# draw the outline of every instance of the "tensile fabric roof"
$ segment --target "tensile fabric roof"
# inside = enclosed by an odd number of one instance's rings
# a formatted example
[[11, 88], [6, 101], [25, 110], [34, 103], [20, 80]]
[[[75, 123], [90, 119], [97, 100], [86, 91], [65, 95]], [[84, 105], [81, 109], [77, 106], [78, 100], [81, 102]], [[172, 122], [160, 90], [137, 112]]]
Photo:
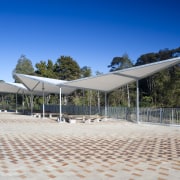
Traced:
[[23, 84], [19, 83], [3, 82], [0, 82], [0, 92], [5, 93], [23, 94], [23, 93], [25, 94], [29, 94], [29, 91], [28, 90]]
[[43, 93], [43, 90], [45, 94], [55, 93], [55, 94], [58, 94], [60, 90], [60, 87], [61, 87], [61, 92], [62, 94], [69, 94], [72, 93], [76, 88], [72, 88], [72, 87], [65, 87], [65, 86], [62, 87], [61, 86], [63, 85], [65, 82], [68, 82], [63, 80], [53, 79], [52, 78], [38, 77], [38, 76], [32, 76], [33, 75], [19, 74], [17, 73], [15, 75], [24, 85], [30, 91], [34, 92], [35, 94]]
[[97, 76], [85, 78], [80, 79], [72, 81], [69, 81], [63, 84], [65, 86], [77, 88], [88, 89], [97, 90], [107, 92], [113, 91], [113, 90], [140, 79], [142, 79], [156, 73], [161, 71], [162, 70], [173, 66], [180, 63], [180, 57], [176, 57], [178, 58], [174, 58], [157, 62], [139, 66], [134, 67], [116, 71], [109, 73]]

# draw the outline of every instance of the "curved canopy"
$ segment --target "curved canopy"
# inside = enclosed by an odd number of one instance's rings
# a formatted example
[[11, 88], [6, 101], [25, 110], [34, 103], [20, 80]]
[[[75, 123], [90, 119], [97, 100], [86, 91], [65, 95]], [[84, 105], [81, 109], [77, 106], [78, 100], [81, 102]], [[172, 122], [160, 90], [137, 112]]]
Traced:
[[[22, 74], [21, 74], [16, 73], [15, 75], [24, 85], [28, 90], [35, 93], [35, 94], [38, 93], [38, 94], [40, 93], [42, 94], [44, 90], [45, 95], [46, 94], [54, 93], [57, 94], [59, 93], [59, 86], [60, 86], [66, 82], [68, 81], [59, 80], [50, 78], [47, 78], [35, 76]], [[68, 94], [72, 93], [75, 89], [76, 88], [66, 87], [62, 87], [61, 91], [63, 95], [64, 94]]]
[[175, 58], [158, 62], [134, 67], [116, 71], [106, 74], [100, 75], [98, 76], [85, 78], [67, 82], [63, 84], [63, 85], [76, 88], [89, 89], [102, 91], [109, 92], [113, 90], [140, 79], [142, 79], [149, 76], [162, 70], [180, 63], [180, 58], [178, 57], [179, 58]]
[[7, 93], [13, 93], [24, 94], [22, 93], [26, 94], [29, 94], [29, 91], [28, 90], [23, 84], [19, 83], [2, 82], [0, 84], [0, 92]]

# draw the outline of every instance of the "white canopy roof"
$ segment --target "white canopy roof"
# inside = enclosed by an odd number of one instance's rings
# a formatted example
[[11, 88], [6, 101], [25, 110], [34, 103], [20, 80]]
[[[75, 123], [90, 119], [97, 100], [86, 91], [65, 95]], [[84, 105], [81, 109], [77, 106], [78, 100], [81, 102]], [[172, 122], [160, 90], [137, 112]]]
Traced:
[[24, 93], [25, 94], [29, 94], [29, 92], [25, 86], [23, 84], [19, 83], [2, 82], [0, 84], [0, 92], [7, 93], [13, 93], [17, 94], [16, 93], [20, 94]]
[[[36, 76], [22, 74], [18, 74], [16, 73], [15, 75], [24, 85], [29, 91], [32, 91], [39, 94], [40, 92], [42, 95], [43, 89], [46, 94], [53, 93], [58, 94], [59, 92], [59, 87], [67, 81], [60, 80], [49, 78], [40, 77]], [[62, 87], [61, 90], [62, 94], [68, 94], [72, 93], [75, 89], [76, 88], [66, 87]]]
[[180, 63], [180, 58], [178, 57], [179, 58], [175, 58], [154, 63], [152, 63], [140, 66], [130, 68], [112, 72], [107, 74], [101, 75], [98, 76], [85, 78], [67, 82], [63, 84], [63, 85], [71, 87], [86, 89], [98, 90], [108, 92], [123, 86], [127, 84], [137, 80], [142, 79], [153, 74], [162, 70]]

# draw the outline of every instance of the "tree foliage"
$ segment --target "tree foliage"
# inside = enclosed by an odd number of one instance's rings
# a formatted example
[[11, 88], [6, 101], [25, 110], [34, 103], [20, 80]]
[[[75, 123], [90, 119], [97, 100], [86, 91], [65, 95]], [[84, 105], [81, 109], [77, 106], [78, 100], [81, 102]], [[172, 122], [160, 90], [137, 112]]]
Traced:
[[28, 59], [28, 57], [27, 59], [25, 55], [21, 55], [19, 59], [18, 60], [17, 64], [14, 70], [13, 71], [13, 77], [17, 83], [19, 81], [14, 77], [14, 73], [18, 73], [32, 75], [34, 74], [34, 70], [31, 60]]
[[[125, 86], [127, 87], [122, 87], [117, 90], [114, 91], [110, 93], [109, 98], [109, 102], [114, 106], [118, 106], [116, 105], [126, 106], [130, 107], [131, 102], [130, 101], [131, 98], [130, 97], [129, 85]], [[111, 63], [108, 67], [109, 69], [110, 67], [110, 72], [132, 67], [133, 65], [132, 61], [130, 60], [128, 54], [125, 54], [121, 57], [114, 57]], [[132, 84], [131, 87], [133, 87]]]
[[87, 66], [85, 66], [81, 68], [81, 78], [90, 77], [92, 74], [91, 68]]
[[[151, 76], [144, 79], [140, 80], [139, 86], [140, 88], [140, 92], [141, 96], [140, 97], [141, 105], [145, 105], [149, 104], [150, 106], [161, 107], [179, 107], [180, 105], [180, 66], [176, 64], [176, 66], [166, 69]], [[157, 53], [150, 53], [142, 55], [139, 57], [135, 65], [136, 66], [150, 63], [162, 61], [168, 59], [179, 56], [180, 54], [180, 48], [170, 50], [166, 49], [161, 50]]]
[[40, 63], [38, 63], [35, 65], [36, 69], [35, 73], [40, 76], [50, 78], [56, 78], [55, 67], [53, 66], [55, 66], [52, 61], [53, 60], [48, 60], [47, 64], [45, 61], [40, 61]]
[[114, 57], [113, 60], [112, 60], [110, 65], [108, 65], [108, 68], [112, 68], [110, 70], [110, 72], [119, 70], [127, 68], [134, 66], [133, 65], [132, 61], [130, 60], [128, 55], [126, 54], [125, 54], [121, 57]]
[[70, 57], [68, 56], [61, 56], [57, 61], [55, 65], [55, 69], [56, 75], [58, 78], [58, 79], [65, 80], [72, 80], [79, 79], [81, 76], [81, 71], [79, 66], [77, 62]]

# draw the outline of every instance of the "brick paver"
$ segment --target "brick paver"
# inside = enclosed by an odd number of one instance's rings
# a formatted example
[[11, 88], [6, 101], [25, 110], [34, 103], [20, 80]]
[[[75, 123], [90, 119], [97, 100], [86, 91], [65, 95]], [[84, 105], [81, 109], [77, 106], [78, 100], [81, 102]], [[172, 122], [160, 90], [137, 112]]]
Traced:
[[180, 127], [174, 127], [151, 125], [134, 124], [122, 121], [114, 121], [86, 124], [66, 124], [58, 123], [50, 119], [40, 119], [21, 115], [0, 113], [0, 179], [6, 180], [7, 179], [13, 180], [20, 179], [39, 179], [37, 180], [54, 179], [62, 180], [71, 179], [93, 179], [103, 180], [114, 179], [133, 180], [138, 179], [155, 180], [176, 180], [180, 179]]

